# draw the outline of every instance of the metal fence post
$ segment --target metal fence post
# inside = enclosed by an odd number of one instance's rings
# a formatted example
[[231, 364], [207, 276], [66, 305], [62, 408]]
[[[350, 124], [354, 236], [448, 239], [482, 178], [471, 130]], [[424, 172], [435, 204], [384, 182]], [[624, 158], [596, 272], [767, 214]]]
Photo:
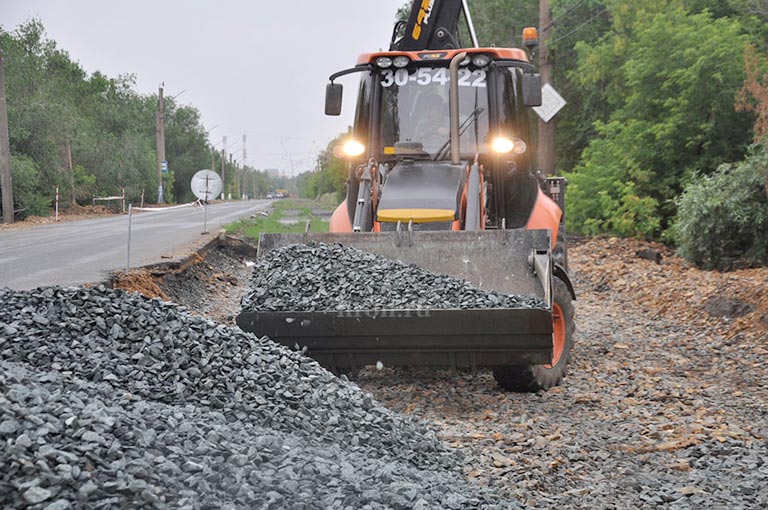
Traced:
[[131, 242], [131, 238], [132, 216], [132, 204], [129, 204], [128, 209], [128, 234], [127, 251], [126, 274], [127, 274], [130, 268], [130, 262]]
[[203, 203], [204, 219], [204, 228], [202, 234], [208, 234], [207, 227], [207, 209], [208, 205]]

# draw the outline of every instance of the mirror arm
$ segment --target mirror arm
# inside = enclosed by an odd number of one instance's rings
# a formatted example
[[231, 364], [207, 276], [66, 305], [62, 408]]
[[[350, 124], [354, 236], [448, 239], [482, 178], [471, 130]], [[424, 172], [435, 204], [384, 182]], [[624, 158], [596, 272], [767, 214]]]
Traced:
[[373, 70], [373, 66], [369, 64], [362, 64], [364, 65], [359, 65], [355, 67], [340, 71], [333, 74], [329, 77], [330, 82], [334, 84], [334, 80], [342, 76], [354, 73]]

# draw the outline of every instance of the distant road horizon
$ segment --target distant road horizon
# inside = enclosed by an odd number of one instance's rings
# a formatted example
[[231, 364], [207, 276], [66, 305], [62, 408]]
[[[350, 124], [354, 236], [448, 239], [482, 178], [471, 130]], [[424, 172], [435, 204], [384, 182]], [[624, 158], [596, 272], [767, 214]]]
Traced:
[[[21, 290], [50, 285], [70, 286], [104, 281], [111, 271], [125, 269], [127, 258], [128, 215], [36, 226], [19, 230], [0, 231], [0, 286]], [[189, 207], [160, 212], [145, 212], [134, 214], [132, 219], [131, 268], [165, 261], [169, 255], [191, 246], [202, 238], [203, 214], [202, 209]], [[211, 204], [208, 210], [208, 230], [215, 234], [222, 226], [269, 207], [271, 200], [252, 200]]]

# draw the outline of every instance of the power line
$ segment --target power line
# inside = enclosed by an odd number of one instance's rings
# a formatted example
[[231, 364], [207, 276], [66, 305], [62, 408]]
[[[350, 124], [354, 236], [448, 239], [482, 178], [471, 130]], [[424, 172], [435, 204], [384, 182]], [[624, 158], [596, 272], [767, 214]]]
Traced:
[[609, 9], [606, 7], [584, 22], [570, 31], [552, 40], [540, 45], [548, 47], [557, 42], [573, 34], [579, 30], [593, 21]]
[[[546, 27], [547, 29], [554, 25], [555, 23], [571, 13], [574, 9], [584, 2], [584, 0], [577, 0], [564, 7], [564, 11], [561, 14], [550, 20]], [[542, 31], [546, 28], [542, 27], [541, 29]]]
[[260, 136], [265, 136], [279, 138], [283, 140], [293, 140], [309, 142], [313, 143], [316, 141], [312, 139], [293, 136], [282, 135], [274, 132], [270, 132], [254, 131], [250, 130], [245, 133]]

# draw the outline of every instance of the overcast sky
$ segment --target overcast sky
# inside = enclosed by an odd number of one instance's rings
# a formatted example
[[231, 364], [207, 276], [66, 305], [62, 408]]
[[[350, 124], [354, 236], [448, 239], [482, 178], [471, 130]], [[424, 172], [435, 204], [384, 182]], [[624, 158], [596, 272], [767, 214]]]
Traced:
[[404, 4], [404, 0], [323, 0], [267, 1], [139, 0], [125, 1], [85, 0], [0, 0], [0, 26], [9, 31], [34, 16], [42, 21], [50, 37], [89, 73], [98, 70], [110, 77], [128, 73], [136, 74], [138, 92], [156, 93], [158, 85], [164, 81], [166, 97], [178, 95], [177, 102], [197, 107], [212, 141], [221, 145], [222, 136], [227, 136], [231, 151], [240, 160], [243, 133], [247, 135], [248, 164], [257, 168], [276, 168], [288, 173], [311, 169], [316, 152], [351, 123], [358, 78], [354, 75], [340, 79], [345, 86], [345, 102], [341, 118], [323, 115], [325, 85], [329, 74], [354, 65], [358, 54], [387, 48], [397, 8]]

